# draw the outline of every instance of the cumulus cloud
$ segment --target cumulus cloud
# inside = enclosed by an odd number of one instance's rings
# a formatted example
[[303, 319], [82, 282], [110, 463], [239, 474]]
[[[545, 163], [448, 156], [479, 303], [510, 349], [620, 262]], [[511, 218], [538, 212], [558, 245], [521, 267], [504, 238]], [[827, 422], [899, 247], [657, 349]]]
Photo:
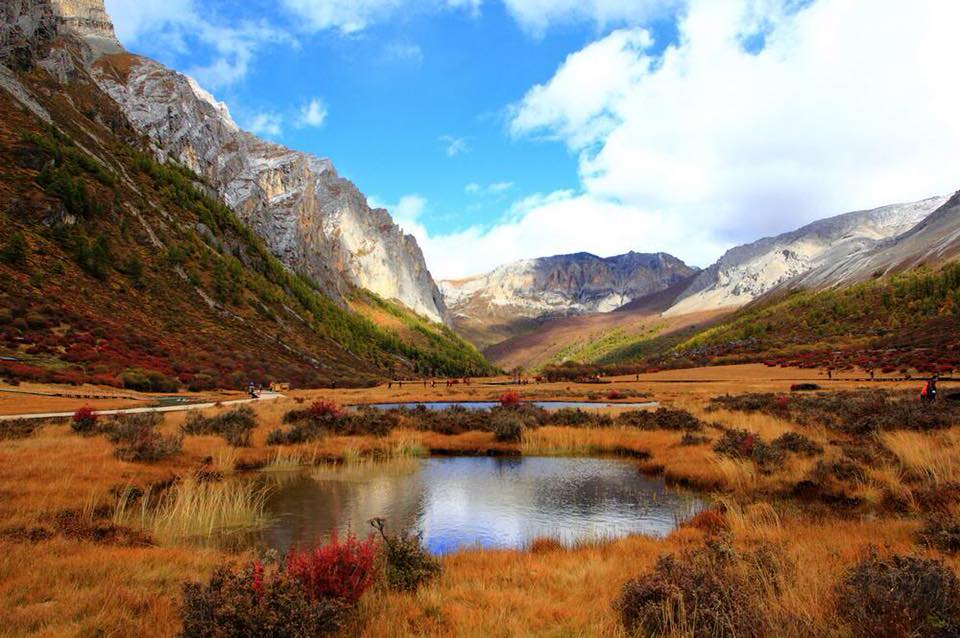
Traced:
[[328, 114], [328, 110], [324, 101], [319, 98], [314, 98], [301, 108], [297, 122], [298, 127], [312, 127], [317, 128], [322, 127], [326, 120]]
[[952, 78], [960, 44], [951, 31], [960, 18], [960, 3], [933, 0], [920, 7], [906, 0], [876, 0], [866, 12], [861, 5], [840, 0], [818, 0], [806, 6], [793, 0], [692, 1], [679, 22], [679, 42], [656, 57], [650, 51], [650, 34], [640, 28], [618, 30], [568, 57], [548, 82], [534, 87], [511, 109], [510, 130], [514, 135], [558, 139], [579, 157], [580, 188], [524, 199], [490, 227], [472, 227], [454, 235], [418, 236], [437, 276], [452, 277], [484, 271], [506, 260], [580, 250], [609, 255], [630, 250], [671, 252], [691, 263], [705, 267], [727, 247], [842, 212], [952, 192], [960, 186], [956, 171], [960, 154], [960, 128], [955, 124], [960, 87]]
[[167, 51], [185, 55], [192, 53], [191, 39], [212, 50], [212, 56], [208, 63], [195, 65], [186, 72], [205, 86], [216, 89], [234, 84], [245, 78], [255, 54], [266, 44], [282, 42], [295, 43], [294, 39], [286, 32], [271, 25], [265, 21], [240, 20], [227, 24], [208, 19], [209, 11], [198, 10], [195, 0], [106, 0], [106, 8], [112, 19], [119, 39], [130, 48], [145, 47], [151, 51]]

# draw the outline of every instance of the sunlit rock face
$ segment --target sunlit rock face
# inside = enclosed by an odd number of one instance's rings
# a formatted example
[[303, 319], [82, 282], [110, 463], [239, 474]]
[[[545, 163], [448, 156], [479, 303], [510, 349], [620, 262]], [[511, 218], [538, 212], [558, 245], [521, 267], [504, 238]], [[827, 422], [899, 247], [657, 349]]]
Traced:
[[[832, 265], [853, 262], [860, 256], [872, 253], [878, 245], [909, 231], [945, 202], [945, 197], [934, 197], [916, 202], [886, 206], [870, 210], [854, 212], [817, 221], [792, 232], [732, 248], [714, 264], [700, 273], [667, 314], [672, 315], [743, 305], [780, 286], [801, 281], [807, 273], [824, 270]], [[843, 283], [847, 277], [840, 271], [832, 270], [832, 280], [825, 277], [819, 283]]]
[[22, 57], [27, 64], [36, 61], [67, 82], [70, 64], [63, 52], [33, 55], [59, 35], [74, 35], [84, 44], [83, 51], [99, 86], [118, 102], [132, 125], [149, 140], [159, 160], [173, 159], [199, 174], [211, 190], [237, 213], [287, 266], [315, 280], [331, 296], [342, 303], [353, 286], [365, 288], [385, 298], [396, 300], [418, 313], [436, 321], [446, 320], [446, 311], [441, 294], [427, 268], [422, 253], [414, 238], [403, 233], [384, 209], [370, 209], [365, 196], [351, 182], [338, 176], [330, 160], [295, 151], [241, 131], [226, 107], [191, 79], [151, 60], [126, 53], [118, 43], [102, 0], [4, 0], [0, 33], [0, 60]]

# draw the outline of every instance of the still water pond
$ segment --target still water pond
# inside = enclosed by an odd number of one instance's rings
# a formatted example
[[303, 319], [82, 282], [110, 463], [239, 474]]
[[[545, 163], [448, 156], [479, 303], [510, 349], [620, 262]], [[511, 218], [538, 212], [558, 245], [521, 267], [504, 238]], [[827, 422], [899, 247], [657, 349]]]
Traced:
[[[408, 402], [386, 403], [375, 403], [351, 407], [365, 407], [383, 410], [423, 408], [429, 410], [443, 410], [454, 407], [460, 407], [470, 410], [484, 410], [493, 408], [501, 404], [496, 401], [450, 401], [448, 402]], [[600, 409], [613, 407], [635, 409], [658, 406], [658, 402], [613, 403], [586, 401], [531, 401], [530, 404], [543, 409], [560, 409], [564, 408], [583, 409]]]
[[626, 460], [538, 457], [508, 458], [416, 458], [397, 462], [361, 464], [285, 476], [266, 506], [273, 519], [260, 540], [267, 546], [283, 552], [292, 546], [310, 545], [328, 538], [334, 532], [345, 533], [351, 530], [364, 537], [370, 530], [368, 520], [374, 517], [388, 518], [388, 528], [422, 532], [425, 545], [432, 553], [441, 554], [466, 546], [518, 548], [527, 546], [535, 538], [549, 536], [569, 545], [582, 540], [614, 538], [632, 534], [665, 535], [704, 506], [696, 497], [667, 488], [662, 480], [641, 475], [634, 464]]

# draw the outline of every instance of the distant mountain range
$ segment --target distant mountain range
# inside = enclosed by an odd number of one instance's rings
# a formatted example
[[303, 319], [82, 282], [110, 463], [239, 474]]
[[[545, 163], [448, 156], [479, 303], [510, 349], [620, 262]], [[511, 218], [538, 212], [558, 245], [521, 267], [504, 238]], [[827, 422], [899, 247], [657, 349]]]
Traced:
[[[491, 360], [501, 366], [527, 365], [534, 367], [566, 361], [619, 361], [647, 352], [656, 339], [662, 341], [681, 330], [692, 330], [746, 305], [785, 290], [797, 288], [815, 289], [843, 286], [925, 265], [936, 266], [960, 255], [960, 194], [842, 214], [814, 222], [797, 230], [729, 249], [716, 263], [701, 271], [684, 266], [665, 270], [670, 274], [650, 285], [650, 293], [602, 297], [602, 303], [583, 304], [573, 295], [556, 295], [550, 313], [539, 314], [534, 331], [529, 325], [496, 342], [479, 342]], [[527, 290], [518, 286], [498, 286], [499, 281], [511, 281], [510, 274], [524, 269], [511, 264], [482, 277], [469, 279], [452, 289], [447, 281], [440, 283], [458, 326], [495, 316], [501, 325], [510, 326], [511, 317], [528, 318], [543, 309], [534, 303], [522, 305]], [[563, 256], [518, 263], [543, 264], [566, 263], [569, 257]], [[555, 318], [562, 315], [579, 315], [574, 318]], [[469, 328], [463, 334], [476, 339]], [[650, 272], [640, 269], [642, 279]]]
[[689, 279], [698, 271], [667, 253], [645, 254], [632, 252], [604, 259], [586, 252], [518, 261], [501, 266], [486, 274], [459, 280], [441, 281], [440, 286], [456, 329], [482, 347], [528, 331], [546, 319], [581, 314], [612, 311], [634, 300], [660, 291]]

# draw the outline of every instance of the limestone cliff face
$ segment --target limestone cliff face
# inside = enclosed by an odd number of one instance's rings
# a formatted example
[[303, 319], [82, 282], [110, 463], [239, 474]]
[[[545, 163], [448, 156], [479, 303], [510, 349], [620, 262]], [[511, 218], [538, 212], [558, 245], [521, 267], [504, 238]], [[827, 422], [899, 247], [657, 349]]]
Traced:
[[158, 158], [174, 160], [195, 170], [287, 266], [314, 279], [334, 298], [341, 301], [352, 286], [360, 286], [388, 299], [394, 299], [437, 322], [446, 320], [445, 304], [414, 238], [403, 233], [385, 210], [371, 210], [358, 187], [338, 175], [330, 160], [291, 150], [240, 130], [225, 107], [192, 80], [153, 61], [123, 52], [101, 0], [5, 0], [0, 38], [0, 57], [6, 48], [8, 60], [24, 47], [40, 48], [57, 35], [79, 36], [94, 79], [120, 106], [134, 128], [149, 139]]

